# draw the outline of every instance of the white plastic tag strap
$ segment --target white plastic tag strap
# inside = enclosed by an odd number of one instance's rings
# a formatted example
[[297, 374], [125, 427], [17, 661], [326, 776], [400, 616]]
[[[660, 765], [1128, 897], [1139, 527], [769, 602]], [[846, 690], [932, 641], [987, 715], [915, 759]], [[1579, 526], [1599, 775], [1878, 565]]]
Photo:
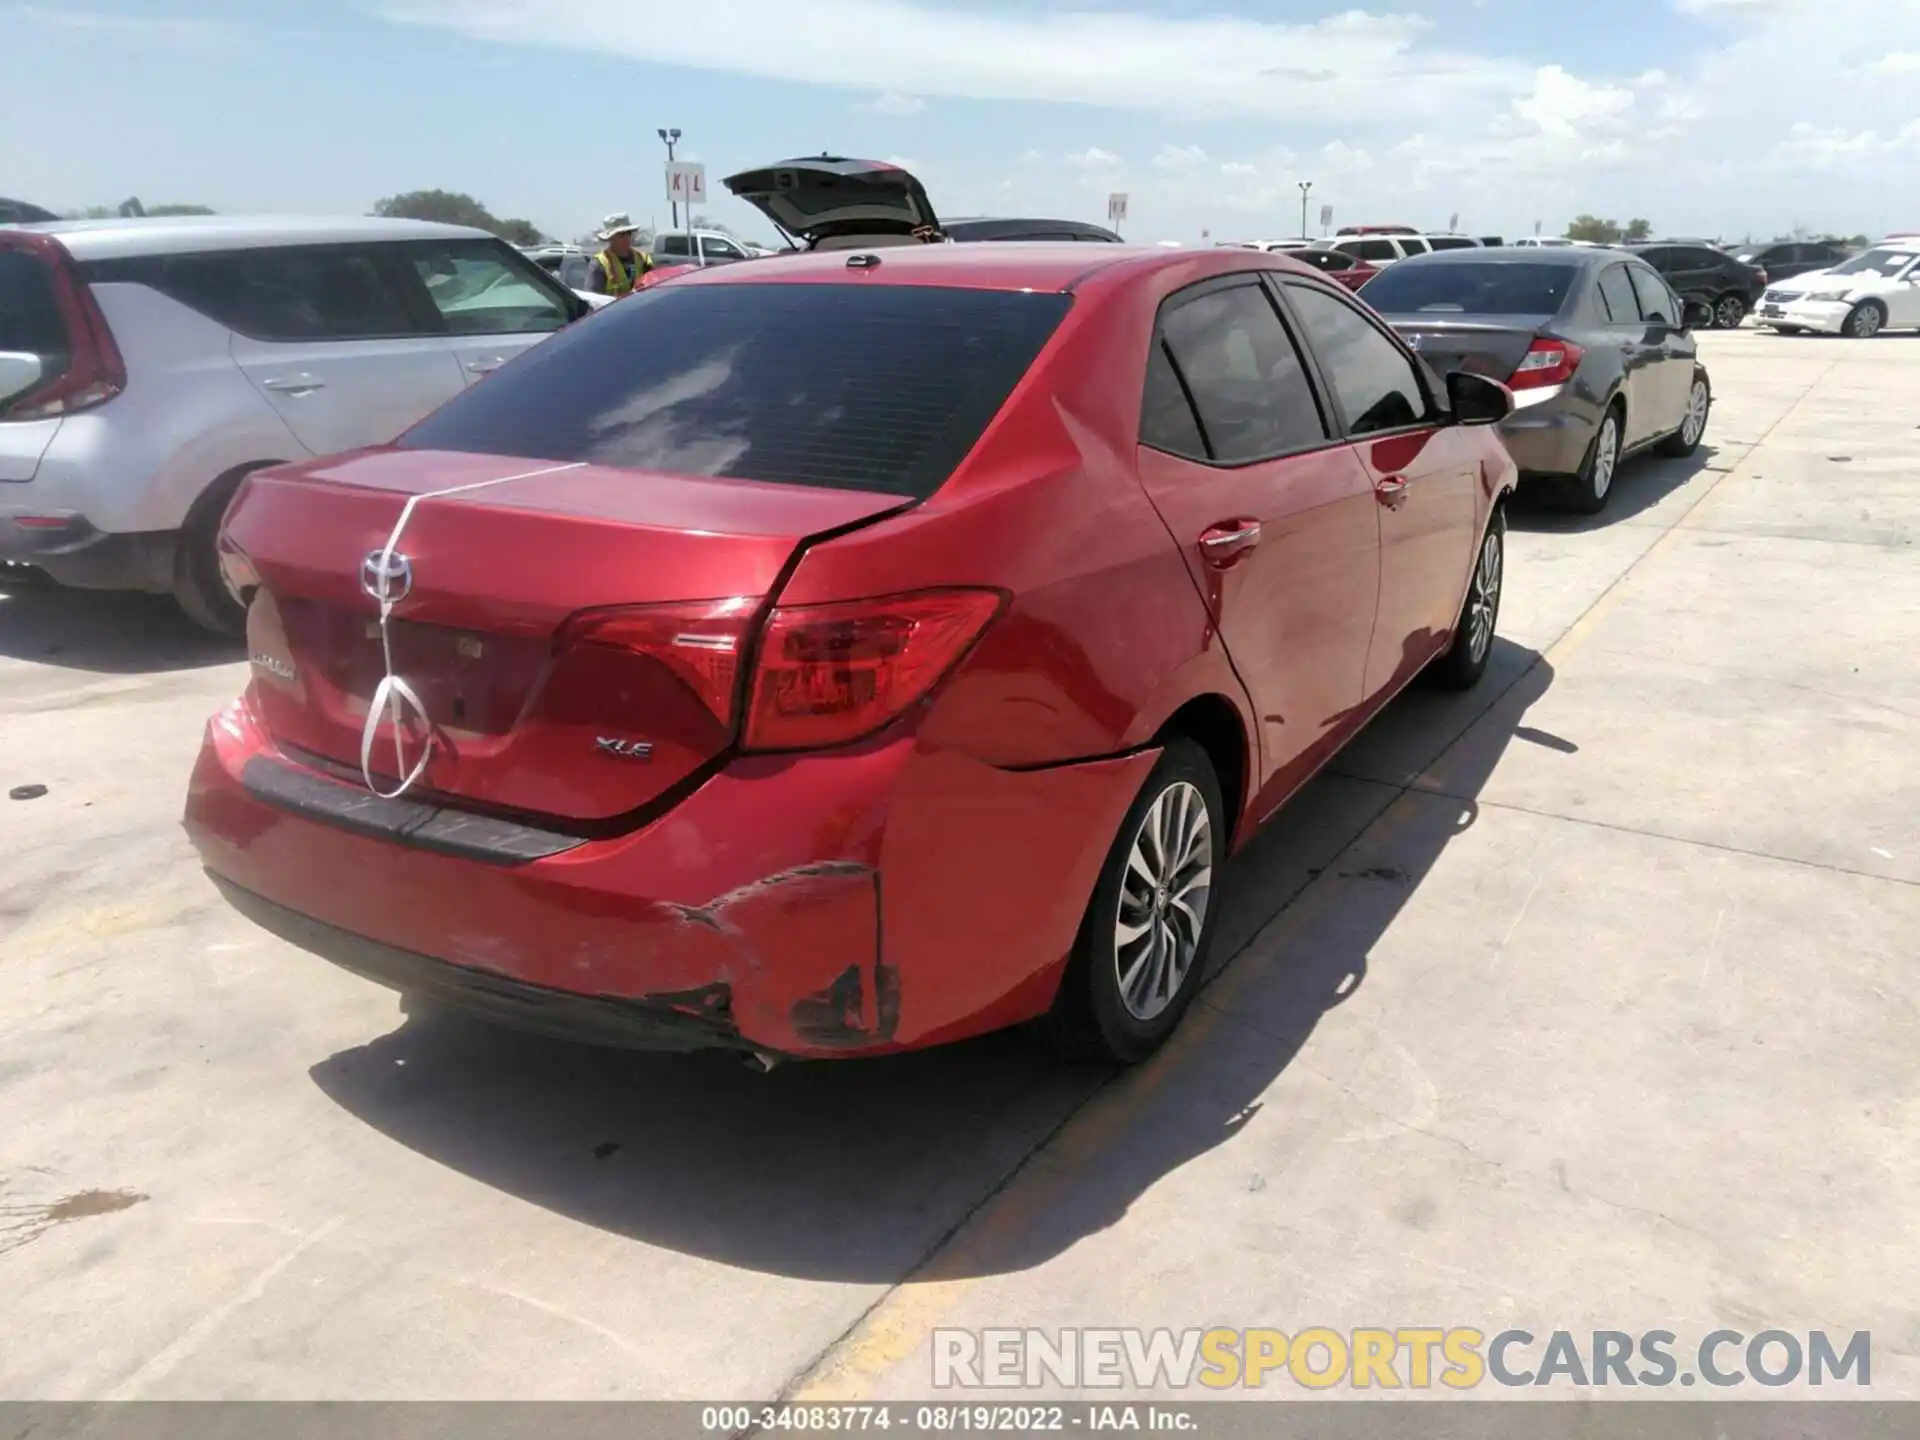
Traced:
[[[398, 798], [411, 788], [425, 771], [433, 750], [432, 723], [415, 689], [394, 671], [389, 622], [397, 597], [384, 582], [380, 587], [378, 622], [384, 674], [371, 699], [361, 737], [360, 758], [363, 780], [372, 794], [387, 799]], [[422, 501], [461, 494], [540, 476], [581, 468], [585, 462], [573, 462], [409, 496], [379, 556], [378, 575], [389, 576], [392, 558], [415, 509]], [[375, 780], [372, 763], [374, 747], [383, 715], [393, 726], [394, 773], [401, 777], [395, 788], [383, 791]], [[405, 734], [410, 723], [419, 724], [422, 744], [417, 760], [409, 768]]]

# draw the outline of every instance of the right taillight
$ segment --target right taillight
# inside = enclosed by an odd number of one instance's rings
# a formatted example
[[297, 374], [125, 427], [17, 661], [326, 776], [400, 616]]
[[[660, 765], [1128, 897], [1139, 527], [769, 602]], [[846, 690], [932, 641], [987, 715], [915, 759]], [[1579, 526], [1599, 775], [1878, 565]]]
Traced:
[[1517, 391], [1563, 384], [1572, 379], [1584, 354], [1583, 348], [1564, 340], [1540, 338], [1534, 341], [1508, 382], [1509, 389]]
[[5, 252], [45, 266], [54, 304], [62, 322], [68, 353], [63, 367], [0, 406], [0, 420], [37, 420], [67, 415], [99, 405], [121, 393], [128, 381], [125, 366], [112, 334], [89, 287], [84, 283], [66, 250], [52, 235], [28, 234], [8, 237]]
[[743, 748], [772, 751], [811, 749], [849, 743], [885, 727], [926, 695], [966, 654], [1001, 608], [1002, 596], [991, 590], [946, 589], [847, 603], [775, 608], [765, 624], [749, 689]]

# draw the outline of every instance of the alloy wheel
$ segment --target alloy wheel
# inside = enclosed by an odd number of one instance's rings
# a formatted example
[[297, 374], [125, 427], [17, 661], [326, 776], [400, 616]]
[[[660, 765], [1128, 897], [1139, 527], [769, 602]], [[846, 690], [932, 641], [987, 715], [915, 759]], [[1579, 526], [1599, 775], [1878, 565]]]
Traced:
[[1468, 635], [1471, 662], [1476, 666], [1485, 658], [1493, 638], [1503, 575], [1503, 548], [1501, 534], [1497, 527], [1489, 527], [1474, 574], [1469, 600]]
[[1213, 835], [1206, 801], [1197, 786], [1181, 780], [1167, 787], [1147, 810], [1133, 841], [1122, 884], [1114, 937], [1114, 962], [1121, 1002], [1137, 1021], [1150, 1021], [1162, 1014], [1178, 995], [1192, 967], [1207, 920], [1214, 855]]
[[1847, 319], [1847, 332], [1856, 338], [1871, 338], [1877, 335], [1882, 325], [1881, 313], [1875, 305], [1865, 304], [1856, 309]]
[[1688, 410], [1682, 426], [1682, 437], [1685, 444], [1690, 447], [1697, 444], [1704, 430], [1707, 419], [1710, 400], [1708, 388], [1703, 380], [1695, 380], [1690, 393]]
[[1738, 296], [1725, 296], [1717, 304], [1714, 311], [1716, 324], [1720, 328], [1730, 329], [1739, 328], [1747, 313], [1745, 304]]
[[1604, 498], [1609, 492], [1619, 457], [1619, 437], [1618, 422], [1614, 414], [1610, 412], [1603, 420], [1597, 441], [1590, 477], [1592, 492], [1596, 499]]

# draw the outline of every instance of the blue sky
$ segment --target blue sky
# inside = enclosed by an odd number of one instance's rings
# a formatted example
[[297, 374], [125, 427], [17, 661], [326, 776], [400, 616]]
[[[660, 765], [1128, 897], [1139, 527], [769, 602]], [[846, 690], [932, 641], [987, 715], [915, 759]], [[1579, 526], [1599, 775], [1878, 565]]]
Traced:
[[922, 176], [942, 213], [1051, 213], [1103, 220], [1109, 191], [1131, 195], [1130, 238], [1198, 241], [1298, 233], [1300, 180], [1313, 180], [1312, 217], [1328, 202], [1338, 223], [1385, 220], [1507, 234], [1557, 230], [1576, 212], [1649, 217], [1661, 233], [1770, 236], [1798, 225], [1855, 232], [1920, 227], [1920, 2], [1908, 0], [1392, 0], [1371, 10], [1300, 0], [716, 0], [658, 8], [535, 0], [0, 0], [0, 193], [61, 209], [124, 199], [199, 201], [227, 211], [363, 212], [380, 195], [424, 186], [470, 191], [493, 208], [570, 236], [616, 208], [665, 222], [658, 125], [683, 129], [682, 156], [708, 164], [716, 217], [750, 234], [771, 234], [759, 217], [721, 193], [719, 176], [776, 158], [824, 150], [901, 160]]

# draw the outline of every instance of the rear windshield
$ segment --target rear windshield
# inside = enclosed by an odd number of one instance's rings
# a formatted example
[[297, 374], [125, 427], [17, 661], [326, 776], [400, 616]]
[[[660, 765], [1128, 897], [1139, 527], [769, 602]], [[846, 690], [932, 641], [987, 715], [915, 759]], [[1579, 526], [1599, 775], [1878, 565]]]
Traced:
[[943, 482], [979, 437], [1069, 308], [1067, 295], [822, 282], [818, 284], [666, 285], [628, 298], [529, 352], [525, 359], [458, 396], [400, 439], [407, 446], [927, 497]]
[[1366, 300], [1383, 314], [1460, 313], [1483, 315], [1556, 315], [1582, 272], [1576, 267], [1545, 263], [1488, 261], [1394, 266], [1368, 282]]
[[66, 331], [54, 291], [52, 270], [37, 257], [24, 251], [0, 249], [0, 352], [24, 352], [42, 357], [44, 372], [51, 373], [65, 365], [69, 347]]

